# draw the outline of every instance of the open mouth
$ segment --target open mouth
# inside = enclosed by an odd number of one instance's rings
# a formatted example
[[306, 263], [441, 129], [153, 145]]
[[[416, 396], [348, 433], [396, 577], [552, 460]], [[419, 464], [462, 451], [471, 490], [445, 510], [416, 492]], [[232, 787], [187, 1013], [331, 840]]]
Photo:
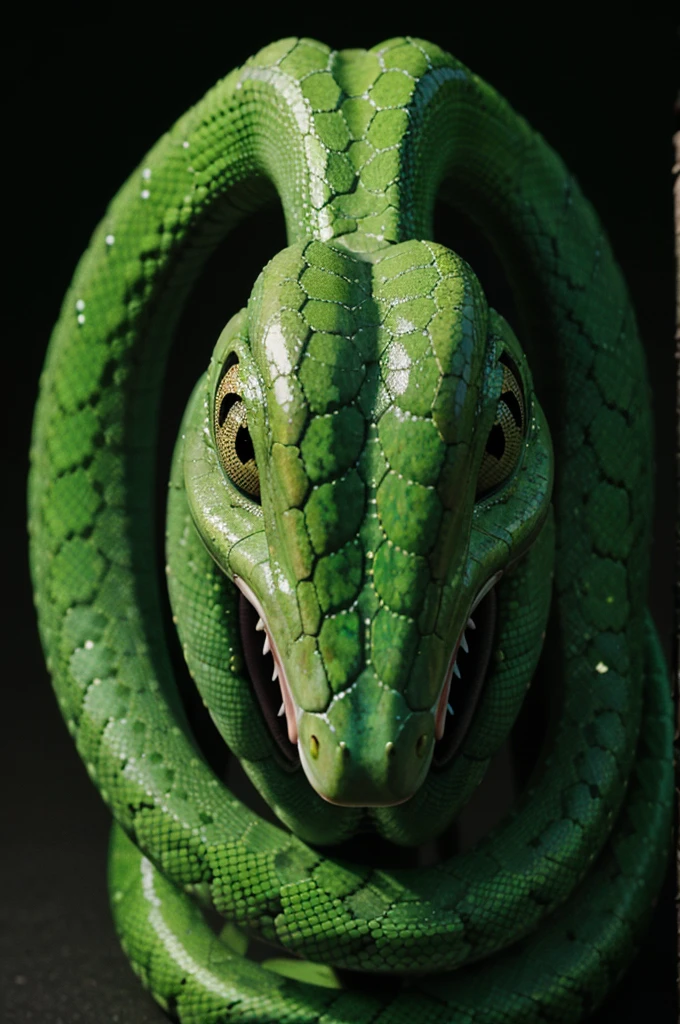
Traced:
[[[496, 617], [496, 597], [494, 587], [502, 573], [497, 573], [482, 588], [474, 601], [455, 646], [438, 700], [434, 709], [436, 742], [432, 762], [434, 768], [444, 767], [456, 755], [468, 730], [482, 693], [493, 645]], [[243, 651], [247, 669], [267, 725], [285, 761], [291, 768], [299, 766], [297, 712], [283, 664], [258, 600], [241, 578], [233, 577], [240, 592], [239, 621]]]
[[254, 594], [241, 578], [234, 577], [234, 582], [240, 591], [239, 620], [241, 639], [247, 669], [266, 722], [282, 754], [291, 767], [299, 765], [297, 717], [295, 706], [282, 662], [274, 641], [268, 629], [262, 609]]
[[444, 767], [457, 753], [468, 730], [483, 690], [493, 646], [496, 617], [496, 596], [494, 587], [502, 574], [497, 572], [482, 588], [474, 601], [453, 652], [435, 712], [435, 734], [436, 742], [433, 757], [433, 768]]

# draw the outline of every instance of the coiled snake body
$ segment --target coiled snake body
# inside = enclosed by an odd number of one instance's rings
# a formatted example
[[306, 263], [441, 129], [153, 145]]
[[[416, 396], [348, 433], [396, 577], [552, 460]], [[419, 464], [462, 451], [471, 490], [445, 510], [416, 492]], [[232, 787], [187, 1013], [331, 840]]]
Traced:
[[[407, 37], [364, 50], [336, 52], [311, 40], [283, 39], [228, 76], [162, 138], [114, 199], [78, 268], [49, 348], [35, 421], [30, 488], [31, 555], [42, 638], [61, 708], [88, 771], [115, 816], [110, 865], [112, 907], [124, 949], [153, 996], [183, 1022], [580, 1021], [601, 1000], [627, 964], [661, 881], [670, 829], [670, 699], [656, 632], [645, 609], [651, 490], [650, 418], [643, 357], [622, 279], [596, 217], [558, 157], [491, 88], [434, 45]], [[246, 308], [228, 321], [185, 415], [170, 482], [167, 549], [170, 594], [187, 662], [216, 726], [287, 830], [258, 819], [210, 772], [187, 726], [165, 650], [153, 557], [153, 457], [165, 354], [185, 299], [208, 255], [237, 221], [272, 198], [272, 185], [282, 203], [290, 244], [263, 269]], [[331, 845], [367, 828], [404, 847], [437, 837], [466, 802], [511, 729], [541, 653], [545, 630], [558, 712], [536, 771], [509, 818], [473, 850], [418, 869], [388, 870], [334, 858]], [[522, 321], [522, 347], [463, 259], [432, 240], [432, 211], [437, 195], [466, 211], [495, 243], [513, 285]], [[303, 958], [256, 964], [243, 955], [250, 934]], [[395, 974], [393, 987], [356, 985], [356, 971]], [[202, 913], [207, 904], [230, 921], [218, 936]]]

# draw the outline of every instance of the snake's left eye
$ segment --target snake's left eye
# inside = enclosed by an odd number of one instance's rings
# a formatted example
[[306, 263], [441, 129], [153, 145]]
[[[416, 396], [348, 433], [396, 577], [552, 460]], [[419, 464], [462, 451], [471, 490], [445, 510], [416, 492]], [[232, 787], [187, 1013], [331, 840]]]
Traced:
[[476, 500], [480, 499], [497, 488], [510, 477], [518, 463], [524, 439], [526, 416], [524, 397], [519, 374], [509, 357], [503, 354], [500, 360], [503, 372], [501, 391], [498, 402], [496, 417], [488, 436], [477, 483]]
[[235, 485], [249, 497], [259, 501], [260, 495], [259, 473], [257, 468], [252, 440], [248, 429], [246, 408], [241, 396], [239, 378], [239, 364], [235, 363], [227, 369], [220, 382], [215, 398], [213, 420], [214, 436], [220, 461], [225, 472]]

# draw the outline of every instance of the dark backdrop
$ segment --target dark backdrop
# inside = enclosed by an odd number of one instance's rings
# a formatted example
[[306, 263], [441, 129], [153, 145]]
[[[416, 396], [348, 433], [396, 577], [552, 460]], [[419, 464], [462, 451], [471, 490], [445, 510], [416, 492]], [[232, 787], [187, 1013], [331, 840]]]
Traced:
[[[234, 8], [186, 4], [153, 22], [142, 6], [105, 15], [39, 16], [27, 6], [6, 36], [3, 60], [3, 218], [9, 287], [4, 299], [3, 361], [4, 467], [3, 535], [5, 553], [4, 741], [0, 746], [5, 824], [0, 851], [0, 985], [7, 1021], [50, 1024], [109, 1020], [137, 1024], [165, 1019], [131, 973], [114, 936], [106, 900], [104, 860], [109, 818], [77, 757], [56, 708], [39, 648], [27, 571], [24, 497], [30, 422], [46, 343], [73, 269], [109, 199], [161, 133], [223, 75], [268, 42], [285, 35], [312, 35], [338, 48], [369, 45], [406, 31], [439, 43], [492, 83], [559, 151], [600, 213], [630, 286], [648, 357], [656, 414], [657, 505], [651, 605], [670, 658], [672, 625], [673, 325], [673, 252], [671, 186], [673, 103], [677, 86], [677, 32], [672, 23], [627, 16], [597, 26], [555, 6], [549, 19], [529, 20], [446, 4], [446, 14], [426, 14], [425, 5], [414, 5], [413, 17], [384, 15], [383, 28], [365, 4], [343, 18], [325, 3], [312, 15], [263, 12], [246, 3], [238, 28]], [[647, 942], [626, 980], [598, 1017], [598, 1021], [675, 1021], [673, 886], [669, 875]], [[246, 253], [231, 266], [226, 255], [201, 295], [208, 299], [223, 271], [230, 275], [228, 309], [209, 302], [193, 306], [201, 331], [216, 332], [245, 299], [261, 265], [283, 244], [280, 221], [259, 217], [255, 239], [240, 235]], [[183, 381], [202, 370], [201, 354]], [[182, 410], [167, 409], [171, 425]], [[208, 351], [218, 334], [208, 333]]]

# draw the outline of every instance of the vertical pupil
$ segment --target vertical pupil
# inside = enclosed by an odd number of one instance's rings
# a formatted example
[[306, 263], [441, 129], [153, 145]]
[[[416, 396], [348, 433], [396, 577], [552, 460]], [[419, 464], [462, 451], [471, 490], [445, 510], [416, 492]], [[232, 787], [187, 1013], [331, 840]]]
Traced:
[[518, 429], [521, 429], [522, 423], [522, 410], [519, 402], [515, 394], [511, 391], [507, 391], [503, 393], [502, 398], [507, 407], [512, 415]]
[[254, 459], [254, 450], [249, 431], [247, 426], [240, 426], [236, 433], [235, 444], [235, 449], [237, 456], [242, 464], [246, 464], [249, 460]]
[[239, 396], [234, 393], [228, 393], [223, 398], [220, 404], [218, 416], [218, 423], [219, 427], [223, 426], [230, 410], [235, 403], [239, 400]]
[[486, 446], [487, 453], [500, 461], [505, 451], [505, 437], [504, 432], [500, 424], [494, 424], [490, 431]]

